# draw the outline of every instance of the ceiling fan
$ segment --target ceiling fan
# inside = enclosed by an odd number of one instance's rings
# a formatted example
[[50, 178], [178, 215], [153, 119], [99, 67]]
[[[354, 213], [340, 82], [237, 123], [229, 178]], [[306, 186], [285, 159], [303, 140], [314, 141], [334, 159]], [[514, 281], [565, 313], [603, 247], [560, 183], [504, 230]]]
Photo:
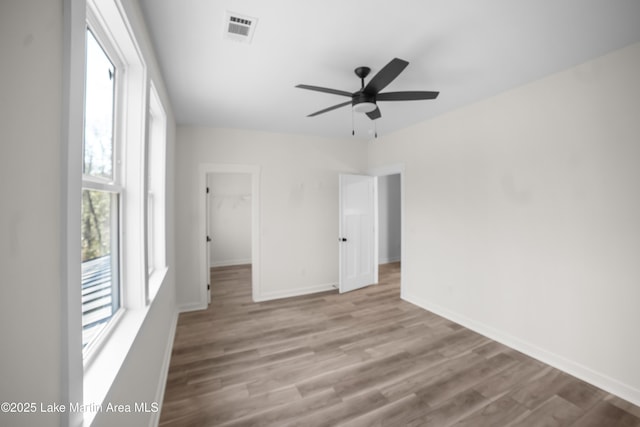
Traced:
[[398, 58], [394, 58], [372, 78], [365, 87], [364, 80], [369, 74], [371, 69], [365, 66], [359, 67], [354, 70], [355, 74], [361, 79], [361, 89], [352, 93], [345, 91], [315, 86], [300, 84], [295, 87], [299, 88], [339, 95], [351, 98], [351, 100], [332, 106], [308, 115], [307, 117], [313, 117], [345, 106], [351, 104], [354, 112], [366, 113], [371, 120], [375, 120], [381, 117], [381, 112], [377, 105], [377, 101], [397, 101], [424, 100], [435, 99], [440, 92], [426, 91], [380, 92], [390, 83], [410, 64], [408, 62]]

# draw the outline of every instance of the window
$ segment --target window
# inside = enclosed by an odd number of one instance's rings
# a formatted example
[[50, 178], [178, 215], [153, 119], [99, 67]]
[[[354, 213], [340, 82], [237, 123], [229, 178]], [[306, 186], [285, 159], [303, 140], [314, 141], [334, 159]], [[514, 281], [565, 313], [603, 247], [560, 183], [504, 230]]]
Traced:
[[[162, 273], [166, 268], [165, 251], [165, 184], [166, 158], [165, 154], [166, 138], [166, 115], [155, 87], [152, 83], [150, 89], [148, 118], [147, 171], [147, 257], [149, 281], [148, 296], [155, 295], [160, 284]], [[153, 276], [158, 272], [158, 277]]]
[[122, 188], [119, 182], [119, 173], [115, 159], [117, 148], [114, 137], [116, 88], [116, 76], [117, 70], [114, 63], [88, 27], [86, 34], [86, 54], [83, 155], [83, 181], [81, 214], [82, 294], [82, 312], [83, 348], [87, 347], [104, 328], [107, 323], [121, 307], [119, 265], [120, 204]]
[[144, 61], [120, 8], [118, 1], [88, 0], [86, 27], [84, 129], [82, 152], [82, 205], [81, 210], [83, 355], [85, 368], [99, 358], [106, 346], [112, 347], [111, 335], [118, 334], [118, 325], [126, 321], [129, 311], [147, 307], [146, 227], [145, 142], [148, 84]]
[[[83, 52], [74, 49], [75, 42], [70, 44], [72, 64], [84, 59], [84, 104], [70, 106], [70, 110], [83, 109], [83, 135], [81, 139], [69, 138], [70, 157], [75, 163], [69, 166], [69, 194], [73, 195], [73, 206], [77, 209], [71, 218], [79, 246], [69, 247], [69, 254], [82, 263], [81, 287], [77, 286], [78, 277], [69, 280], [69, 313], [82, 310], [82, 333], [73, 316], [69, 315], [69, 385], [74, 384], [78, 357], [82, 358], [82, 387], [70, 386], [69, 394], [86, 403], [99, 404], [104, 401], [149, 311], [153, 289], [159, 289], [165, 275], [164, 194], [166, 119], [153, 85], [149, 82], [145, 61], [126, 13], [129, 3], [122, 0], [86, 0], [86, 20], [83, 25], [77, 18], [72, 19], [72, 36], [78, 33], [85, 37], [86, 45]], [[83, 413], [83, 425], [90, 425], [97, 411]], [[70, 82], [77, 82], [75, 67], [70, 67]], [[81, 174], [81, 183], [71, 178], [76, 176], [73, 172]], [[147, 241], [152, 242], [149, 255], [147, 251]], [[77, 274], [71, 264], [68, 271]], [[76, 297], [82, 288], [82, 299]], [[76, 344], [81, 340], [82, 350]], [[158, 168], [154, 165], [160, 157]]]

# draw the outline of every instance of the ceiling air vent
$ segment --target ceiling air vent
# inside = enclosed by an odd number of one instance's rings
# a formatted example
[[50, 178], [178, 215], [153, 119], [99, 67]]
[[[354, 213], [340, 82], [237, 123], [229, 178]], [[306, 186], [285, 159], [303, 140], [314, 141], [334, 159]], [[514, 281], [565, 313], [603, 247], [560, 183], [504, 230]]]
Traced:
[[249, 17], [227, 11], [225, 19], [225, 38], [246, 43], [250, 43], [257, 23], [257, 18]]

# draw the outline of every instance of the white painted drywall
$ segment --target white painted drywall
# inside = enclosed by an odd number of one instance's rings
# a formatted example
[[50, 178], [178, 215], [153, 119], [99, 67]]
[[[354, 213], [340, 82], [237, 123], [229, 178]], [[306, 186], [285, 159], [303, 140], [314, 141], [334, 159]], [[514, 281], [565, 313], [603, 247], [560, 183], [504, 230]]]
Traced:
[[207, 163], [260, 165], [260, 200], [251, 200], [260, 206], [261, 245], [259, 249], [261, 262], [259, 299], [269, 299], [329, 289], [337, 283], [338, 265], [338, 173], [357, 173], [366, 170], [366, 142], [349, 139], [334, 139], [243, 130], [203, 128], [186, 126], [178, 127], [176, 196], [177, 222], [176, 238], [180, 250], [177, 255], [177, 274], [180, 279], [177, 295], [178, 303], [185, 308], [200, 303], [199, 246], [202, 238], [198, 234], [198, 165]]
[[[0, 342], [0, 401], [68, 404], [63, 397], [67, 379], [63, 370], [64, 314], [62, 300], [64, 296], [63, 268], [66, 264], [66, 238], [60, 228], [68, 212], [64, 199], [66, 170], [62, 167], [67, 141], [62, 139], [63, 107], [63, 14], [70, 2], [59, 0], [38, 1], [36, 0], [2, 2], [0, 13], [0, 50], [3, 58], [0, 63], [0, 187], [3, 199], [0, 211]], [[140, 40], [151, 75], [155, 80], [168, 113], [168, 171], [167, 228], [169, 272], [107, 398], [114, 402], [152, 401], [158, 398], [167, 346], [175, 313], [173, 215], [173, 156], [175, 132], [171, 110], [150, 46], [145, 40]], [[66, 424], [66, 414], [39, 412], [31, 414], [11, 414], [0, 412], [0, 425], [23, 426], [46, 426]], [[99, 414], [94, 425], [147, 426], [155, 414], [148, 413], [130, 417], [117, 414]], [[138, 37], [145, 32], [142, 21], [137, 15], [131, 20]], [[82, 372], [70, 378], [72, 382], [82, 382]], [[128, 10], [136, 5], [126, 2]]]
[[[62, 81], [62, 0], [45, 2], [27, 1], [2, 2], [0, 13], [0, 76], [0, 181], [1, 205], [0, 212], [0, 343], [0, 402], [58, 402], [61, 397], [60, 369], [61, 365], [61, 267], [60, 248], [61, 200], [62, 98], [60, 85]], [[60, 414], [49, 415], [41, 413], [18, 415], [1, 411], [0, 425], [31, 426], [59, 424]]]
[[380, 138], [370, 146], [370, 167], [394, 163], [405, 163], [406, 236], [403, 277], [406, 298], [543, 359], [640, 404], [640, 342], [638, 330], [640, 323], [640, 83], [640, 44], [636, 44], [603, 57], [413, 127]]
[[247, 264], [251, 264], [251, 205], [252, 201], [251, 186], [251, 175], [238, 173], [212, 173], [207, 175], [209, 190], [209, 230], [212, 240], [210, 246], [210, 266], [214, 267]]
[[396, 174], [378, 177], [378, 199], [379, 263], [381, 264], [399, 261], [401, 260], [401, 199], [400, 174]]

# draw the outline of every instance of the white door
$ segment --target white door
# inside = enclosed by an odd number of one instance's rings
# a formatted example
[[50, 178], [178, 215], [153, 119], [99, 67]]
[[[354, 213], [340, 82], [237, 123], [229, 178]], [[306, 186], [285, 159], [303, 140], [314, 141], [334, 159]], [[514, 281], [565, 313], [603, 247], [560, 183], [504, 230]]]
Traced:
[[341, 174], [339, 178], [339, 255], [339, 289], [340, 293], [346, 292], [377, 283], [378, 276], [377, 261], [377, 181], [375, 177], [356, 175]]

